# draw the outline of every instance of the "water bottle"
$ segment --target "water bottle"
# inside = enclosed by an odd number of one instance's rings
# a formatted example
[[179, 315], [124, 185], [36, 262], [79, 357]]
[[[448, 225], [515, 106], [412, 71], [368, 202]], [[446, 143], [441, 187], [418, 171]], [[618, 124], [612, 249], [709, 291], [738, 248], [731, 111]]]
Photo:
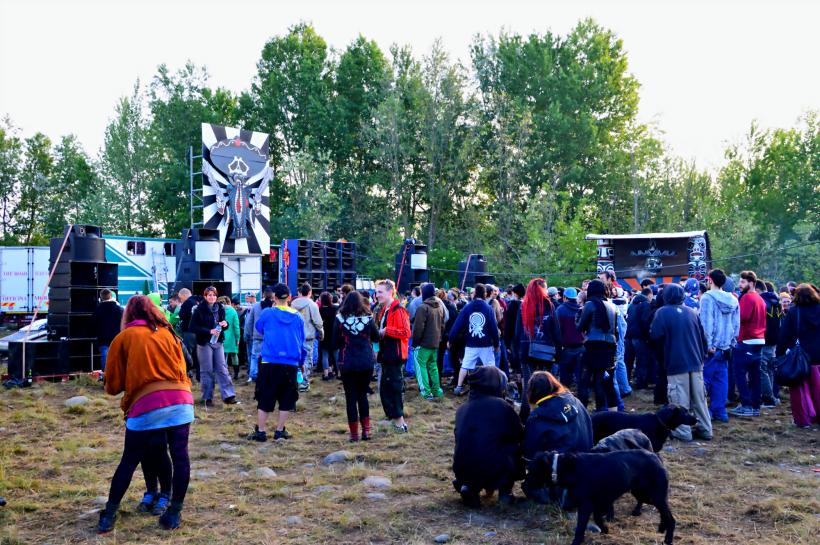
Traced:
[[220, 335], [222, 329], [221, 325], [217, 324], [216, 328], [215, 326], [216, 333], [211, 336], [210, 343], [211, 345], [215, 345], [218, 343]]
[[301, 385], [304, 381], [304, 378], [301, 369], [300, 369], [298, 370], [297, 371], [297, 384]]

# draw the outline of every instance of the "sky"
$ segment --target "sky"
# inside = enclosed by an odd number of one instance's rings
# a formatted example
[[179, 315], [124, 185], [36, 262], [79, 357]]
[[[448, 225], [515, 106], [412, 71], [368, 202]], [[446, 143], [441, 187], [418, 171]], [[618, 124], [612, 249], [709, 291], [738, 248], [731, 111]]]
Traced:
[[160, 0], [0, 0], [0, 117], [9, 116], [25, 137], [39, 130], [55, 140], [68, 133], [76, 134], [89, 153], [96, 156], [118, 99], [130, 94], [137, 79], [147, 84], [161, 62], [176, 70], [188, 60], [207, 67], [211, 84], [238, 92], [250, 86], [264, 42], [300, 21], [310, 21], [331, 47], [341, 51], [360, 34], [376, 41], [385, 52], [392, 43], [410, 44], [418, 55], [425, 54], [439, 37], [451, 55], [469, 65], [469, 46], [476, 34], [498, 34], [501, 29], [522, 34], [550, 32], [566, 35], [582, 18], [591, 17], [623, 39], [631, 72], [641, 84], [639, 119], [661, 131], [672, 152], [713, 171], [721, 166], [726, 145], [742, 141], [754, 119], [763, 127], [794, 127], [805, 112], [820, 109], [820, 0], [742, 1], [633, 1], [417, 0], [346, 1]]

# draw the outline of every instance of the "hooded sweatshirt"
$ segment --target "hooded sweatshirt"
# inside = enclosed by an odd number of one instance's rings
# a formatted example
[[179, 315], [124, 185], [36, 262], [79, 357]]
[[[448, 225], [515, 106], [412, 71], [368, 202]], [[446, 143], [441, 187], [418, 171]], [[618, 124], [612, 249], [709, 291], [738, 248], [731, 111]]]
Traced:
[[494, 312], [487, 302], [482, 299], [474, 299], [462, 309], [458, 316], [451, 332], [451, 337], [459, 336], [464, 331], [465, 347], [499, 347], [499, 332]]
[[293, 299], [291, 303], [291, 307], [300, 313], [303, 319], [305, 326], [305, 340], [308, 342], [317, 339], [322, 339], [324, 335], [323, 322], [318, 306], [310, 297], [304, 296]]
[[438, 349], [442, 337], [444, 333], [445, 323], [445, 314], [444, 307], [440, 300], [434, 295], [424, 300], [417, 310], [413, 324], [412, 346], [433, 349]]
[[379, 342], [379, 335], [378, 328], [372, 315], [356, 316], [345, 316], [338, 314], [334, 322], [333, 337], [334, 348], [338, 350], [337, 364], [343, 376], [347, 373], [352, 372], [372, 371], [376, 361], [376, 356], [373, 350], [373, 343]]
[[735, 344], [740, 328], [740, 315], [738, 302], [733, 294], [720, 290], [708, 290], [700, 299], [700, 318], [705, 334], [707, 349], [712, 348], [723, 350], [732, 348]]
[[263, 336], [263, 342], [261, 354], [261, 362], [270, 363], [297, 366], [302, 365], [306, 359], [304, 323], [300, 313], [290, 307], [274, 306], [263, 311], [254, 325], [256, 332]]
[[642, 323], [641, 318], [643, 313], [649, 311], [649, 301], [647, 297], [642, 294], [638, 294], [633, 299], [627, 310], [627, 315], [626, 319], [627, 323], [626, 339], [641, 339], [645, 340], [643, 333]]
[[663, 344], [665, 369], [668, 376], [700, 371], [702, 367], [703, 359], [707, 348], [704, 333], [696, 312], [692, 309], [683, 305], [684, 295], [683, 289], [678, 284], [670, 284], [664, 290], [664, 306], [657, 311], [650, 328], [650, 336], [652, 340]]
[[750, 290], [740, 297], [740, 332], [738, 338], [739, 343], [751, 340], [762, 340], [765, 338], [766, 320], [766, 307], [765, 303], [759, 294], [755, 290]]
[[783, 316], [782, 307], [779, 296], [775, 293], [771, 292], [765, 292], [760, 294], [766, 306], [766, 318], [765, 345], [770, 346], [776, 345], [778, 341], [780, 323]]
[[523, 429], [519, 418], [511, 404], [502, 399], [506, 392], [506, 376], [495, 367], [481, 367], [468, 378], [470, 389], [469, 399], [457, 410], [455, 420], [455, 443], [453, 470], [457, 480], [477, 488], [486, 487], [493, 489], [501, 482], [509, 482], [523, 478], [523, 466], [520, 456], [520, 447], [523, 436]]
[[584, 336], [578, 329], [576, 325], [576, 318], [582, 309], [575, 299], [568, 300], [559, 306], [555, 312], [556, 317], [558, 322], [561, 336], [561, 344], [565, 347], [575, 348], [583, 345], [584, 340]]
[[525, 425], [523, 448], [523, 455], [526, 460], [532, 460], [538, 452], [546, 451], [569, 452], [587, 452], [593, 447], [593, 432], [591, 419], [585, 407], [571, 392], [567, 391], [539, 402], [536, 408], [530, 413]]

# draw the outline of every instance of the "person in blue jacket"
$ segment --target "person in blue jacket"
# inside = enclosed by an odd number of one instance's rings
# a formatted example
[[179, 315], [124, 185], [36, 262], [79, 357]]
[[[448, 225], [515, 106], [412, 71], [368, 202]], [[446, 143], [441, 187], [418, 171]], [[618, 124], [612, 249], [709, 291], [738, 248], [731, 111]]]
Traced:
[[254, 326], [257, 332], [263, 335], [263, 342], [254, 398], [258, 403], [258, 421], [254, 432], [247, 437], [251, 440], [261, 442], [267, 441], [266, 425], [269, 414], [279, 405], [279, 416], [273, 440], [289, 439], [293, 436], [286, 431], [285, 425], [290, 412], [294, 410], [299, 396], [297, 380], [297, 371], [306, 359], [304, 323], [300, 313], [288, 306], [290, 291], [286, 284], [278, 283], [273, 288], [274, 302], [273, 306], [262, 311]]
[[486, 301], [486, 288], [484, 284], [478, 283], [474, 286], [473, 300], [463, 308], [460, 312], [451, 330], [450, 339], [456, 338], [463, 333], [465, 350], [458, 378], [458, 383], [453, 392], [457, 395], [464, 395], [463, 384], [468, 372], [474, 370], [478, 364], [495, 366], [495, 351], [499, 346], [499, 332], [494, 312]]

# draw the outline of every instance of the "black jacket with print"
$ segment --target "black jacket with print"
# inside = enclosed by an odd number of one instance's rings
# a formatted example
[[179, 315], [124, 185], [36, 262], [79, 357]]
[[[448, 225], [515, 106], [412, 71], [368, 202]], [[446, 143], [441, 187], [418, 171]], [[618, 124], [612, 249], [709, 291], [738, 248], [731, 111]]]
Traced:
[[333, 343], [334, 349], [338, 350], [337, 365], [342, 375], [348, 372], [365, 371], [372, 370], [376, 361], [376, 356], [373, 349], [373, 343], [378, 343], [380, 338], [377, 326], [373, 315], [357, 316], [345, 316], [338, 314], [334, 322], [333, 335]]

